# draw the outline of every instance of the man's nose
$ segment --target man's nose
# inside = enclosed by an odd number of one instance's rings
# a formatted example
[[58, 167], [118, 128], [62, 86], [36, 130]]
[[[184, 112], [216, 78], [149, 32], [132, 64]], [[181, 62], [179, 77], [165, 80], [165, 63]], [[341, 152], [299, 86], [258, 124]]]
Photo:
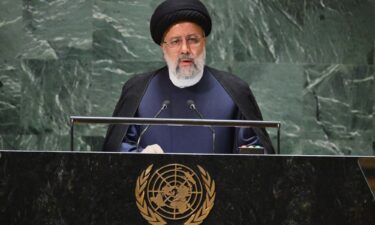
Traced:
[[181, 46], [181, 52], [184, 53], [189, 53], [190, 51], [190, 47], [185, 39], [184, 41], [183, 39]]

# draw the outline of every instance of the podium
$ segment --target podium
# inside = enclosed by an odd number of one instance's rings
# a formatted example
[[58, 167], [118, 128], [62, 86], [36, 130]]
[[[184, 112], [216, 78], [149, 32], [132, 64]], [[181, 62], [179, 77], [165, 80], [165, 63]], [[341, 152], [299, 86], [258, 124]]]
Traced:
[[107, 224], [136, 225], [158, 224], [174, 224], [250, 225], [255, 224], [338, 224], [343, 225], [364, 224], [375, 225], [375, 202], [358, 163], [359, 157], [259, 155], [212, 155], [117, 153], [0, 151], [0, 224], [40, 224], [91, 224], [103, 225]]

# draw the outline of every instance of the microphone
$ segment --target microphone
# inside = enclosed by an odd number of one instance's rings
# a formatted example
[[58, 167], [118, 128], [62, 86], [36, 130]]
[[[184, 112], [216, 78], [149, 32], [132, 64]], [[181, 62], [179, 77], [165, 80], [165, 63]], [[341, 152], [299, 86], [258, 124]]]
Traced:
[[[167, 108], [170, 103], [170, 101], [168, 100], [164, 100], [161, 107], [158, 112], [157, 112], [153, 118], [157, 118], [161, 113], [163, 111]], [[142, 137], [150, 126], [150, 124], [148, 124], [142, 131], [139, 136], [136, 144], [136, 151], [139, 152], [139, 145]]]
[[[187, 102], [186, 102], [190, 109], [194, 111], [200, 118], [200, 119], [204, 119], [202, 114], [200, 113], [196, 107], [196, 106], [193, 100], [189, 99], [191, 100], [187, 100]], [[207, 127], [211, 130], [212, 134], [212, 145], [213, 153], [215, 153], [215, 130], [211, 127], [213, 126], [209, 126]]]

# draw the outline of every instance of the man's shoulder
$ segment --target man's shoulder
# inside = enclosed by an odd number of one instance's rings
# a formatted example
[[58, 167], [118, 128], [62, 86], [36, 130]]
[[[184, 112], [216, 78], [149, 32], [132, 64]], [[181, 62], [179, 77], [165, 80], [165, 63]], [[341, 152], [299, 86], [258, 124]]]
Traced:
[[157, 74], [160, 69], [152, 71], [150, 71], [148, 72], [135, 74], [130, 77], [126, 82], [126, 84], [132, 84], [137, 83], [143, 80], [147, 80], [154, 76], [156, 74]]
[[125, 88], [127, 88], [135, 86], [140, 86], [147, 85], [150, 80], [157, 74], [159, 73], [167, 67], [165, 67], [152, 71], [133, 75], [125, 82], [124, 87]]
[[224, 83], [231, 86], [244, 87], [248, 88], [248, 83], [239, 77], [229, 72], [220, 70], [210, 67], [206, 66], [207, 70], [221, 83]]

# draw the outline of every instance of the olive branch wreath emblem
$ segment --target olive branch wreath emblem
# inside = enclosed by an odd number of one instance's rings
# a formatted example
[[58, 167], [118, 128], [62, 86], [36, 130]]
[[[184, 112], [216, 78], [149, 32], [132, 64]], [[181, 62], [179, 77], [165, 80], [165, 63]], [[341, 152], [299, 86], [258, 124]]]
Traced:
[[[137, 178], [135, 192], [136, 204], [143, 218], [147, 220], [151, 225], [164, 225], [168, 223], [148, 206], [145, 197], [145, 191], [153, 164], [152, 164], [146, 168], [148, 169], [142, 171], [141, 175]], [[198, 168], [203, 181], [206, 192], [205, 199], [201, 207], [184, 222], [184, 225], [198, 225], [202, 223], [206, 219], [214, 205], [216, 195], [215, 190], [215, 182], [211, 178], [208, 172], [204, 170], [201, 166], [197, 165]]]

